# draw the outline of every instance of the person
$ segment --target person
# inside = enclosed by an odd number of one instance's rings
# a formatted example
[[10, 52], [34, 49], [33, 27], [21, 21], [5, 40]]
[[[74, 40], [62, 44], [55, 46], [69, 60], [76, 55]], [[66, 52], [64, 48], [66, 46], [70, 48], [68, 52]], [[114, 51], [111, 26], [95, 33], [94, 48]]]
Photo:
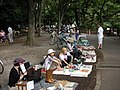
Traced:
[[67, 41], [67, 46], [69, 51], [72, 56], [73, 54], [73, 60], [75, 60], [79, 59], [80, 55], [82, 55], [82, 52], [78, 50], [78, 49], [73, 39], [72, 38], [68, 38]]
[[10, 44], [14, 42], [13, 39], [13, 31], [11, 27], [8, 27], [8, 36], [9, 42]]
[[9, 80], [8, 84], [9, 90], [17, 90], [15, 88], [17, 87], [15, 87], [18, 81], [22, 79], [26, 74], [27, 76], [27, 72], [26, 72], [23, 74], [20, 70], [20, 64], [24, 62], [25, 60], [21, 58], [16, 58], [14, 61], [14, 65], [10, 72], [9, 76]]
[[97, 26], [99, 27], [98, 30], [98, 49], [102, 49], [102, 44], [104, 35], [103, 34], [104, 31], [100, 24]]
[[51, 83], [55, 82], [55, 79], [53, 79], [53, 71], [57, 69], [57, 66], [60, 66], [60, 62], [55, 56], [55, 51], [53, 49], [49, 49], [48, 52], [48, 53], [45, 59], [45, 64], [44, 64], [46, 72], [46, 78], [45, 82], [47, 83]]
[[72, 57], [71, 58], [71, 54], [67, 51], [67, 48], [63, 47], [59, 55], [59, 59], [60, 59], [62, 64], [61, 67], [64, 68], [66, 66], [70, 67], [72, 65], [70, 65]]
[[75, 39], [78, 40], [79, 38], [79, 30], [76, 30], [75, 35]]
[[6, 41], [6, 36], [4, 31], [2, 29], [0, 33], [1, 43]]
[[71, 36], [75, 41], [76, 39], [75, 34], [76, 28], [75, 24], [72, 24], [71, 35]]

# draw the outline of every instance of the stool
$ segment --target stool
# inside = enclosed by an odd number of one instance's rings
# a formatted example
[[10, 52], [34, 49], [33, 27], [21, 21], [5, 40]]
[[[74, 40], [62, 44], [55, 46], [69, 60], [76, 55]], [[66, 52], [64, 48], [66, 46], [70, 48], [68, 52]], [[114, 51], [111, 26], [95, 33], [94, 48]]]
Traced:
[[29, 90], [34, 89], [34, 81], [21, 81], [16, 84], [17, 88], [17, 90]]

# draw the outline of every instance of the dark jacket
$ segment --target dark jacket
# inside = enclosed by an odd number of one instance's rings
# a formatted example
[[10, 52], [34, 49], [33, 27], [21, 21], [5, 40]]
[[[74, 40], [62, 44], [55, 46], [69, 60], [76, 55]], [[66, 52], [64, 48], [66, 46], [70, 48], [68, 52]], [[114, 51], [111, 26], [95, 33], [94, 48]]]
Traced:
[[20, 75], [14, 67], [13, 67], [10, 72], [9, 77], [9, 81], [8, 85], [11, 87], [15, 87], [15, 85], [18, 81], [20, 79]]

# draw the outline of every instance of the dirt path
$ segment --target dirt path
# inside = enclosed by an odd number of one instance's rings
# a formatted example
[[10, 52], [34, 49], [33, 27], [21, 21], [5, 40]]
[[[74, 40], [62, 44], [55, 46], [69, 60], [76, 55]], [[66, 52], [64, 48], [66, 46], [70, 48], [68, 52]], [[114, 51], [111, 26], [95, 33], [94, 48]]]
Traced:
[[10, 45], [11, 44], [0, 44], [0, 58], [3, 62], [4, 63], [5, 71], [4, 70], [3, 74], [0, 75], [0, 84], [2, 84], [2, 86], [6, 85], [8, 82], [9, 73], [11, 68], [12, 68], [14, 59], [17, 57], [21, 57], [25, 59], [26, 61], [30, 61], [32, 64], [33, 65], [39, 63], [42, 59], [43, 61], [42, 57], [47, 54], [47, 50], [50, 48], [56, 47], [54, 46], [50, 46], [49, 43], [50, 35], [45, 33], [43, 33], [41, 37], [37, 37], [36, 40], [36, 45], [31, 47], [29, 46], [23, 46], [23, 45], [25, 41], [26, 37], [20, 37], [19, 39], [15, 39], [15, 43]]

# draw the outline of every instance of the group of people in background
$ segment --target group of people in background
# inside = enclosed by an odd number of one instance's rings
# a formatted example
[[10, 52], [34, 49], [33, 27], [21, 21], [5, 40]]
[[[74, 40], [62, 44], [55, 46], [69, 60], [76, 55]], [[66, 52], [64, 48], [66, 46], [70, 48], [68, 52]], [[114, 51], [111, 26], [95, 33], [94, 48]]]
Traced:
[[14, 42], [13, 37], [13, 31], [11, 27], [8, 27], [8, 33], [7, 33], [3, 30], [0, 31], [0, 42], [3, 43], [9, 41], [10, 45], [11, 44]]
[[[78, 50], [78, 49], [75, 44], [74, 41], [75, 39], [72, 37], [67, 39], [67, 48], [63, 47], [59, 53], [58, 57], [57, 55], [56, 57], [55, 54], [56, 51], [52, 50], [54, 49], [49, 49], [45, 58], [44, 59], [44, 67], [46, 72], [45, 81], [47, 83], [52, 83], [56, 81], [53, 77], [53, 71], [57, 69], [58, 70], [63, 70], [65, 68], [70, 68], [72, 67], [72, 63], [74, 60], [78, 60], [82, 54], [81, 50]], [[9, 83], [8, 81], [9, 90], [15, 90], [15, 87], [16, 83], [27, 75], [27, 73], [22, 73], [20, 70], [20, 64], [24, 63], [25, 61], [24, 59], [20, 58], [16, 58], [14, 61], [14, 65], [10, 72], [9, 77]], [[101, 49], [102, 48], [103, 34], [104, 31], [102, 27], [99, 24], [98, 33], [98, 49]], [[8, 38], [10, 43], [13, 43], [13, 31], [11, 27], [9, 27], [8, 30]], [[2, 30], [1, 29], [0, 35], [1, 39], [2, 39], [1, 42], [3, 42], [2, 40], [4, 40], [7, 38], [5, 32]], [[75, 30], [74, 28], [73, 31]]]
[[[75, 26], [73, 26], [73, 27], [72, 31], [73, 29], [72, 35], [74, 35], [70, 38], [68, 38], [67, 43], [67, 48], [63, 47], [61, 51], [62, 52], [60, 52], [58, 57], [55, 57], [55, 51], [53, 49], [49, 49], [48, 52], [47, 57], [45, 59], [44, 68], [45, 66], [46, 74], [46, 82], [51, 83], [55, 81], [53, 78], [53, 71], [57, 69], [60, 70], [64, 68], [64, 67], [68, 67], [68, 68], [72, 67], [72, 61], [76, 60], [80, 59], [79, 58], [82, 54], [83, 53], [79, 50], [78, 49], [75, 44], [74, 41], [75, 40], [76, 40], [78, 39], [74, 36], [76, 36], [74, 32], [75, 30]], [[99, 27], [97, 33], [98, 31], [98, 49], [102, 49], [102, 46], [103, 36], [104, 38], [103, 34], [104, 30], [103, 29], [99, 24], [98, 27]]]
[[[67, 31], [69, 33], [70, 31], [71, 36], [74, 40], [78, 40], [79, 34], [79, 30], [77, 30], [76, 25], [73, 23], [72, 25], [68, 24], [70, 25], [63, 25], [62, 29], [64, 29], [66, 33]], [[102, 45], [103, 47], [102, 43], [103, 44], [104, 30], [103, 27], [99, 24], [97, 24], [98, 28], [97, 34], [98, 38], [98, 49], [102, 49]]]

